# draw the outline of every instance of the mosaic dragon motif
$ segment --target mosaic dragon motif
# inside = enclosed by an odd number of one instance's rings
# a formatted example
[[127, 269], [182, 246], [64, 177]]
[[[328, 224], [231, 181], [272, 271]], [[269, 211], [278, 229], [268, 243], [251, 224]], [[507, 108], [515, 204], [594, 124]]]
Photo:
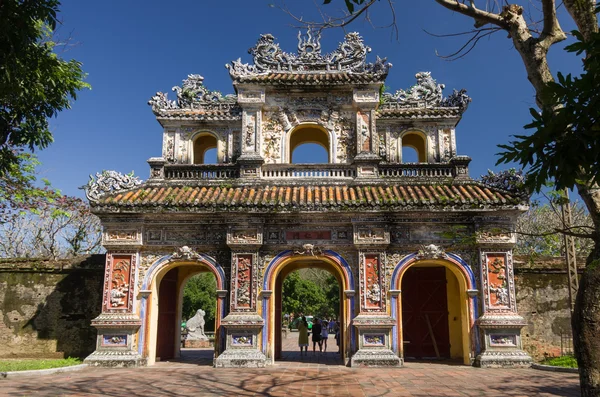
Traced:
[[177, 101], [168, 99], [168, 93], [158, 92], [149, 100], [148, 104], [152, 106], [152, 110], [156, 113], [164, 110], [177, 109], [191, 109], [222, 105], [232, 105], [237, 103], [237, 96], [232, 94], [223, 96], [219, 91], [211, 91], [203, 85], [204, 76], [196, 74], [191, 74], [182, 82], [182, 86], [174, 86], [171, 90], [177, 94]]
[[382, 97], [384, 104], [393, 104], [399, 107], [414, 107], [419, 108], [442, 107], [457, 107], [464, 111], [468, 106], [472, 99], [466, 94], [466, 89], [454, 90], [452, 94], [446, 98], [443, 97], [444, 84], [439, 84], [431, 76], [431, 72], [420, 72], [415, 75], [417, 80], [416, 84], [406, 90], [400, 89], [393, 94], [389, 93], [384, 93]]
[[123, 174], [116, 171], [109, 171], [105, 170], [100, 173], [96, 173], [96, 179], [92, 174], [88, 183], [82, 187], [85, 191], [86, 196], [90, 201], [95, 202], [99, 200], [104, 195], [133, 188], [143, 183], [138, 177], [133, 175], [133, 172], [129, 174]]
[[320, 33], [315, 34], [309, 30], [305, 38], [299, 31], [298, 36], [298, 53], [294, 54], [283, 51], [272, 34], [265, 34], [261, 35], [256, 45], [247, 51], [253, 56], [254, 65], [243, 64], [240, 57], [226, 66], [232, 78], [241, 77], [272, 72], [300, 72], [331, 71], [343, 71], [353, 73], [369, 73], [386, 75], [392, 65], [386, 62], [386, 59], [377, 58], [375, 63], [366, 63], [366, 56], [371, 51], [370, 47], [364, 45], [362, 37], [356, 32], [346, 34], [345, 39], [334, 52], [321, 55]]

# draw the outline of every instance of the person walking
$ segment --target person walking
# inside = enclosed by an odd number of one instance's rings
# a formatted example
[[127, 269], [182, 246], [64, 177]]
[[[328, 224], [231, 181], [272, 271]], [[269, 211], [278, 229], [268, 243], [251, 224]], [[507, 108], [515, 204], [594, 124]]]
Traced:
[[316, 318], [313, 319], [312, 333], [313, 351], [313, 355], [315, 354], [316, 346], [318, 343], [320, 352], [322, 351], [321, 336], [322, 331], [322, 327], [319, 320]]
[[335, 334], [336, 344], [338, 347], [338, 353], [341, 353], [340, 343], [341, 331], [340, 322], [338, 321], [336, 321], [335, 326]]
[[308, 354], [307, 351], [309, 343], [308, 338], [308, 324], [306, 319], [305, 316], [302, 316], [300, 322], [299, 320], [298, 328], [299, 332], [298, 345], [300, 349], [301, 355], [302, 357], [303, 355], [303, 347], [304, 349], [304, 353]]
[[325, 318], [322, 322], [321, 340], [321, 344], [323, 348], [323, 352], [327, 352], [327, 345], [329, 330], [329, 324], [328, 322]]

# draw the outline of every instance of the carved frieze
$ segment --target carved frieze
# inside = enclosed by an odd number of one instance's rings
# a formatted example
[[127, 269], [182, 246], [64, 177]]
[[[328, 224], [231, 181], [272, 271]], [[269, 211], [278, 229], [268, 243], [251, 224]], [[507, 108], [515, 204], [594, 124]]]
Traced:
[[361, 311], [366, 312], [380, 311], [385, 310], [385, 285], [383, 276], [385, 272], [384, 265], [385, 261], [380, 258], [382, 254], [374, 253], [360, 253], [360, 274], [361, 296]]
[[103, 244], [116, 244], [120, 245], [139, 244], [141, 243], [140, 239], [141, 233], [136, 229], [107, 229], [103, 234]]
[[103, 302], [103, 312], [131, 312], [133, 305], [133, 287], [132, 282], [135, 278], [136, 258], [136, 254], [117, 254], [109, 253], [106, 255], [105, 280]]
[[234, 253], [232, 256], [232, 284], [231, 299], [233, 311], [256, 311], [256, 297], [255, 299], [257, 284], [256, 286], [255, 255], [250, 253]]
[[510, 226], [495, 226], [491, 225], [477, 231], [477, 243], [484, 244], [516, 244], [516, 233], [512, 232]]
[[262, 245], [262, 241], [263, 237], [261, 228], [229, 227], [227, 235], [227, 245]]
[[367, 245], [380, 244], [390, 244], [390, 234], [386, 227], [382, 226], [374, 225], [354, 225], [354, 244], [360, 245], [369, 244]]
[[517, 309], [514, 306], [515, 299], [514, 294], [514, 284], [512, 262], [512, 254], [510, 251], [504, 252], [481, 252], [481, 268], [485, 306], [488, 311], [508, 311], [513, 312]]
[[150, 245], [177, 245], [175, 246], [185, 245], [192, 246], [196, 245], [225, 244], [226, 232], [223, 230], [210, 225], [199, 225], [195, 228], [183, 227], [166, 227], [162, 228], [150, 227], [145, 230], [146, 239], [145, 244]]

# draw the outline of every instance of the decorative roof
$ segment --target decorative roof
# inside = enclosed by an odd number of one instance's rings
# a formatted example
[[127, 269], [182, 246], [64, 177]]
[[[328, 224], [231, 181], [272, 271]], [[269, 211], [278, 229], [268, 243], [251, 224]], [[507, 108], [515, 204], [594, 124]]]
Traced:
[[91, 203], [96, 212], [127, 210], [142, 209], [146, 211], [155, 208], [159, 211], [174, 211], [180, 208], [185, 211], [258, 211], [352, 211], [385, 210], [438, 209], [451, 208], [455, 209], [514, 208], [522, 203], [523, 199], [516, 195], [490, 187], [475, 181], [460, 183], [447, 183], [433, 184], [421, 183], [376, 185], [368, 186], [332, 185], [238, 186], [222, 186], [148, 185], [104, 196]]
[[142, 182], [137, 176], [133, 176], [133, 171], [129, 174], [123, 174], [116, 171], [109, 171], [105, 170], [100, 173], [96, 173], [96, 179], [91, 175], [87, 185], [80, 187], [85, 190], [86, 197], [92, 202], [99, 200], [103, 196], [119, 191], [133, 188], [142, 184]]
[[[374, 63], [366, 63], [366, 56], [371, 51], [370, 47], [364, 45], [362, 37], [356, 32], [346, 34], [344, 42], [340, 43], [337, 49], [331, 53], [321, 54], [320, 33], [315, 35], [309, 30], [305, 38], [298, 32], [298, 54], [283, 52], [272, 34], [262, 34], [255, 46], [249, 49], [254, 61], [253, 65], [242, 63], [241, 58], [226, 65], [232, 79], [236, 82], [255, 82], [288, 83], [294, 80], [305, 82], [318, 80], [320, 84], [340, 82], [341, 83], [358, 82], [354, 74], [362, 75], [360, 82], [383, 82], [391, 66], [386, 60], [378, 57]], [[306, 78], [306, 74], [314, 76]]]
[[448, 108], [444, 107], [440, 108], [426, 108], [406, 107], [380, 106], [377, 112], [377, 120], [398, 118], [407, 119], [415, 119], [430, 120], [456, 118], [461, 118], [463, 111], [459, 108]]
[[383, 102], [379, 109], [384, 110], [392, 109], [393, 110], [407, 108], [411, 109], [418, 108], [424, 109], [439, 108], [457, 108], [461, 113], [466, 110], [471, 100], [464, 88], [458, 91], [454, 90], [452, 94], [445, 98], [442, 92], [446, 85], [442, 84], [438, 84], [431, 76], [431, 72], [420, 72], [415, 75], [417, 82], [414, 86], [406, 90], [397, 90], [394, 94], [388, 93], [383, 93], [382, 98]]
[[187, 79], [183, 80], [181, 87], [175, 86], [171, 89], [177, 94], [177, 101], [168, 99], [168, 93], [158, 92], [149, 100], [148, 104], [152, 106], [152, 110], [158, 117], [175, 118], [193, 114], [195, 116], [202, 114], [219, 119], [235, 119], [239, 117], [241, 110], [237, 104], [237, 96], [232, 94], [223, 96], [220, 92], [208, 90], [203, 84], [204, 79], [201, 75], [188, 75]]

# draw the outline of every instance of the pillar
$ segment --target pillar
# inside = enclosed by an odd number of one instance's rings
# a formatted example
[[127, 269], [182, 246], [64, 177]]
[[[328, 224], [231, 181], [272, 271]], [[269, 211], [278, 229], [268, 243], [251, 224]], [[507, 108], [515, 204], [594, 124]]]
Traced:
[[119, 367], [134, 367], [146, 365], [146, 361], [136, 349], [135, 336], [142, 323], [139, 317], [134, 311], [134, 291], [138, 260], [138, 253], [130, 251], [107, 252], [106, 259], [102, 306], [102, 313], [92, 321], [92, 325], [98, 330], [96, 350], [84, 360], [85, 363], [96, 366]]
[[260, 350], [259, 335], [263, 328], [264, 322], [257, 309], [258, 293], [258, 250], [262, 243], [262, 229], [255, 227], [233, 226], [228, 229], [227, 242], [232, 251], [230, 286], [229, 314], [221, 321], [221, 325], [224, 329], [225, 349], [215, 360], [215, 367], [264, 367], [268, 363], [265, 354]]
[[359, 313], [352, 321], [352, 325], [357, 329], [358, 337], [358, 349], [351, 359], [351, 366], [385, 367], [401, 365], [401, 360], [392, 350], [392, 330], [396, 321], [388, 314], [386, 305], [387, 301], [387, 294], [385, 280], [385, 249], [389, 244], [389, 233], [384, 225], [359, 224], [354, 224], [354, 242], [359, 251]]
[[517, 312], [512, 255], [512, 249], [487, 247], [480, 249], [481, 286], [480, 286], [483, 304], [483, 315], [476, 321], [481, 332], [482, 342], [482, 352], [476, 357], [475, 365], [482, 367], [529, 367], [532, 362], [531, 357], [523, 351], [520, 333], [521, 328], [527, 324]]

